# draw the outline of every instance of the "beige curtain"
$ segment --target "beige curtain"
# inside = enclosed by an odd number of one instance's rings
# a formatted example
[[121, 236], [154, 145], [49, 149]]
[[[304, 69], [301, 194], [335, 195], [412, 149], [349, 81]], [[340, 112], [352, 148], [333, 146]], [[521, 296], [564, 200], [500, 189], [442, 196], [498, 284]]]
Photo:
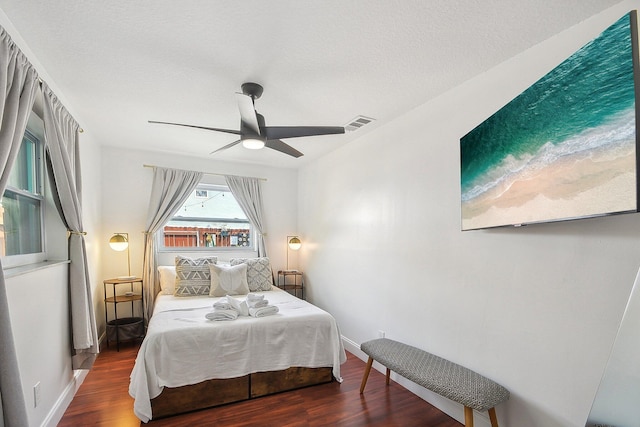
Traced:
[[267, 257], [265, 237], [267, 233], [264, 227], [264, 213], [260, 183], [260, 179], [256, 178], [233, 176], [225, 176], [226, 181], [229, 188], [245, 214], [256, 229], [258, 234], [257, 243], [257, 251], [258, 257]]
[[[11, 169], [19, 150], [38, 86], [38, 75], [29, 62], [15, 45], [4, 29], [0, 27], [0, 196], [4, 193], [10, 174]], [[0, 426], [28, 426], [28, 420], [16, 354], [10, 318], [3, 270], [0, 263], [0, 416]]]
[[159, 291], [159, 284], [157, 268], [157, 247], [155, 237], [156, 232], [162, 228], [178, 210], [196, 187], [204, 174], [200, 172], [154, 167], [154, 174], [145, 230], [144, 244], [143, 279], [144, 287], [145, 319], [150, 319], [153, 309], [155, 297]]
[[91, 286], [88, 267], [82, 220], [81, 189], [81, 176], [79, 156], [78, 132], [79, 126], [44, 82], [43, 84], [44, 106], [44, 121], [47, 161], [52, 191], [61, 217], [69, 232], [68, 251], [70, 261], [69, 270], [69, 288], [72, 346], [72, 369], [90, 369], [98, 352], [98, 340]]

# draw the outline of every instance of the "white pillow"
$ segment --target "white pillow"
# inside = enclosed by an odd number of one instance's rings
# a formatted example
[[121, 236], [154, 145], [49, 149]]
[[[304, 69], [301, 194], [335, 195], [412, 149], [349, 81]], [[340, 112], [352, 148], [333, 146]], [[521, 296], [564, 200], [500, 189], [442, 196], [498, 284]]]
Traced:
[[211, 264], [209, 267], [211, 277], [210, 296], [219, 297], [230, 295], [245, 295], [249, 293], [249, 289], [247, 279], [247, 265], [243, 264], [235, 266], [227, 266]]
[[159, 266], [158, 268], [160, 285], [162, 294], [173, 295], [175, 291], [176, 273], [175, 266]]

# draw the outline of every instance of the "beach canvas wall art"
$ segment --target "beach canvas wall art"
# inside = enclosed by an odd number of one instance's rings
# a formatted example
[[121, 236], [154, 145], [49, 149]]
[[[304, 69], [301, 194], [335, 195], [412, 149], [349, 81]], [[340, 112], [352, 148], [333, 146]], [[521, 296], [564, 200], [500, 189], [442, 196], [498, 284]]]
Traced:
[[633, 11], [620, 19], [460, 140], [462, 229], [466, 230], [564, 220], [637, 211], [637, 140], [635, 74], [637, 70], [637, 13]]

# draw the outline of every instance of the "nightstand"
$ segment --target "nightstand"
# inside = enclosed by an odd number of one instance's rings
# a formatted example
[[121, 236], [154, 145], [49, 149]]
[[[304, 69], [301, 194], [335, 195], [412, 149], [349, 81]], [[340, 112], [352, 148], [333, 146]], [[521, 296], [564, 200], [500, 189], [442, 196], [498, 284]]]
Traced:
[[[126, 341], [144, 337], [145, 331], [143, 311], [144, 309], [143, 290], [143, 282], [141, 278], [134, 277], [118, 278], [103, 280], [107, 347], [111, 341], [115, 341], [118, 352], [121, 341]], [[122, 303], [131, 303], [131, 317], [118, 318], [118, 305]], [[114, 318], [108, 321], [109, 305], [113, 305]], [[139, 306], [140, 317], [135, 316], [135, 306]], [[125, 292], [119, 291], [120, 285], [125, 285]], [[108, 297], [107, 287], [112, 289]]]
[[279, 270], [278, 273], [278, 277], [277, 286], [282, 289], [291, 293], [298, 298], [298, 291], [300, 291], [300, 298], [304, 300], [304, 288], [303, 273], [297, 270]]

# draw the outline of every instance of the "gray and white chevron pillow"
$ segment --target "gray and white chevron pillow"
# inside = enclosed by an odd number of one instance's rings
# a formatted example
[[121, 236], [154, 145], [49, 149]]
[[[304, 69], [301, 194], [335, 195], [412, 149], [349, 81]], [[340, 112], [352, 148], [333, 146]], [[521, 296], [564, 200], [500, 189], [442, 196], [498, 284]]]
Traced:
[[262, 257], [260, 258], [232, 258], [230, 261], [230, 265], [247, 264], [247, 279], [250, 292], [263, 291], [270, 291], [273, 281], [272, 271], [269, 258], [267, 257]]
[[179, 255], [175, 257], [176, 274], [175, 291], [174, 296], [208, 296], [210, 292], [211, 279], [209, 266], [218, 262], [216, 256], [193, 259]]

